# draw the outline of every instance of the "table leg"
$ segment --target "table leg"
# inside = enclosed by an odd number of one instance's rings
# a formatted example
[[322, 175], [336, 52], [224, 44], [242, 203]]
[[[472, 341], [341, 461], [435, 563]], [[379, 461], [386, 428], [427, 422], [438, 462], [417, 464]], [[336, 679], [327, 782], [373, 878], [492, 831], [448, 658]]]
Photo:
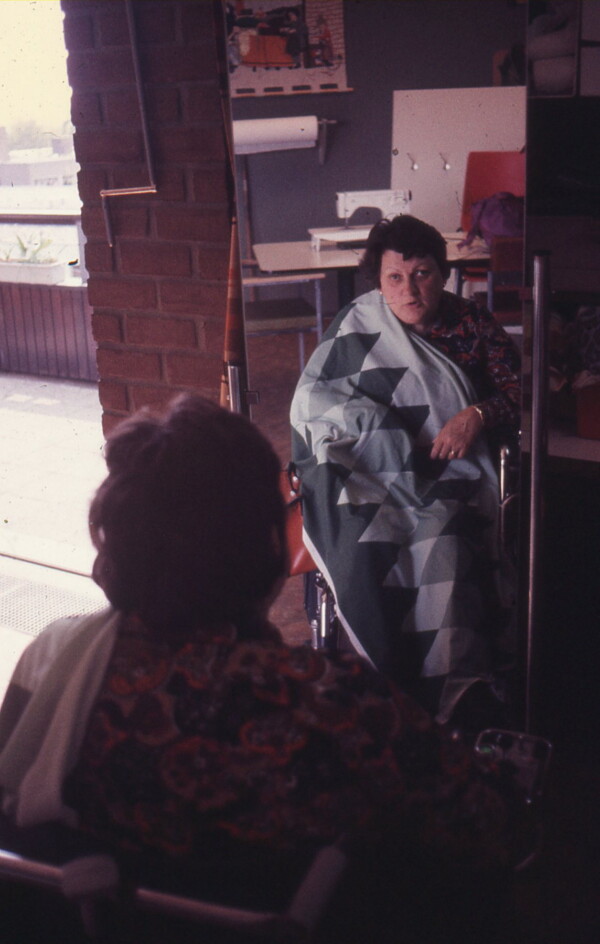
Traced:
[[457, 266], [454, 270], [455, 276], [455, 281], [454, 290], [456, 295], [460, 296], [462, 295], [463, 277], [461, 267]]
[[351, 268], [345, 268], [343, 269], [338, 269], [337, 275], [338, 289], [338, 304], [340, 309], [344, 307], [354, 299], [355, 295], [355, 270]]

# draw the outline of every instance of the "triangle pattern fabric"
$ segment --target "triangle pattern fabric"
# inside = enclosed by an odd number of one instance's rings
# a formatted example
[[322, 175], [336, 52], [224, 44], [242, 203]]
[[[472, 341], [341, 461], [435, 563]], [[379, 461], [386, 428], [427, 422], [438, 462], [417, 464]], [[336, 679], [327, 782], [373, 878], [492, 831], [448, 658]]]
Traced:
[[430, 690], [441, 693], [440, 720], [450, 707], [444, 704], [445, 679], [452, 678], [452, 692], [487, 673], [484, 606], [479, 583], [478, 559], [493, 559], [498, 482], [485, 444], [481, 440], [468, 459], [449, 462], [429, 459], [432, 440], [448, 418], [475, 400], [469, 381], [453, 363], [395, 318], [378, 291], [361, 296], [337, 318], [308, 362], [292, 402], [293, 458], [302, 477], [305, 541], [334, 592], [339, 616], [356, 649], [409, 690], [431, 678]]

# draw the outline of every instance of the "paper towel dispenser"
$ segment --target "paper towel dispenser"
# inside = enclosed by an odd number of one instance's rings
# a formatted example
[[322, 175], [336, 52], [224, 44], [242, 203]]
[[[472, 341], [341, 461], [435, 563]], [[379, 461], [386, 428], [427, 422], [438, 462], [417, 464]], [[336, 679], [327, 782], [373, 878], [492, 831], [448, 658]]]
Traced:
[[317, 117], [312, 115], [294, 117], [240, 120], [233, 121], [233, 137], [235, 154], [247, 154], [263, 152], [315, 147], [317, 143], [319, 132], [319, 123]]

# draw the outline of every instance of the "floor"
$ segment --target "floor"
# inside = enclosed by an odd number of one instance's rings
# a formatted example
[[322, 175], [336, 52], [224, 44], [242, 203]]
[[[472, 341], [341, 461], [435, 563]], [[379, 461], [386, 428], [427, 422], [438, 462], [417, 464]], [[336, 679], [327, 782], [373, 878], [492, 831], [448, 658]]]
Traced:
[[104, 475], [101, 411], [95, 384], [0, 373], [0, 425], [3, 449], [0, 470], [0, 553], [35, 560], [82, 573], [89, 573], [94, 554], [87, 530], [87, 507], [91, 494]]
[[[0, 426], [5, 447], [0, 465], [1, 486], [0, 607], [0, 696], [19, 653], [48, 620], [68, 612], [96, 609], [102, 604], [102, 596], [87, 576], [93, 555], [86, 528], [88, 498], [104, 474], [96, 387], [0, 374]], [[600, 758], [598, 750], [598, 725], [584, 725], [576, 710], [553, 704], [551, 732], [555, 748], [545, 796], [543, 855], [517, 879], [518, 923], [512, 938], [501, 944], [598, 944], [600, 940]], [[297, 342], [293, 336], [249, 340], [250, 388], [260, 390], [260, 402], [252, 411], [254, 421], [268, 434], [285, 466], [291, 454], [287, 412], [299, 370]], [[304, 614], [302, 577], [289, 579], [271, 614], [288, 641], [299, 644], [309, 638], [309, 628]], [[29, 560], [39, 551], [47, 567], [14, 559], [20, 554]], [[63, 566], [79, 572], [75, 575], [56, 568]], [[41, 514], [49, 506], [47, 518]]]
[[104, 596], [89, 577], [94, 554], [87, 528], [87, 506], [92, 493], [104, 475], [103, 440], [100, 423], [101, 413], [96, 386], [92, 384], [0, 373], [0, 427], [3, 445], [0, 471], [0, 699], [4, 691], [15, 663], [24, 648], [50, 621], [64, 615], [95, 610], [104, 604]]
[[[252, 419], [270, 439], [284, 468], [291, 459], [291, 445], [288, 414], [291, 400], [300, 371], [297, 337], [293, 335], [282, 335], [278, 337], [249, 338], [247, 342], [247, 354], [250, 367], [249, 388], [259, 392], [260, 402], [251, 408]], [[290, 643], [299, 644], [310, 638], [310, 629], [304, 612], [303, 579], [301, 575], [289, 579], [271, 611], [272, 620], [282, 631]], [[306, 337], [306, 355], [307, 359], [314, 348], [314, 334]]]

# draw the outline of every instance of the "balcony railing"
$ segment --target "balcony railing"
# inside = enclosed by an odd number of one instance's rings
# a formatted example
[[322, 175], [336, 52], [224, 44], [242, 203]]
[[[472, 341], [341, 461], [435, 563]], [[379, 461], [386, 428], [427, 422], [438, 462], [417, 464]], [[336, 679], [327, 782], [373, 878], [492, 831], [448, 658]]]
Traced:
[[86, 273], [83, 267], [83, 242], [79, 215], [58, 210], [50, 212], [0, 213], [0, 224], [33, 224], [41, 230], [48, 225], [68, 225], [77, 227], [78, 266], [69, 266], [67, 271], [80, 273], [82, 277], [71, 277], [58, 284], [32, 284], [27, 282], [2, 281], [0, 266], [0, 371], [74, 380], [97, 381], [96, 348], [91, 329], [91, 308], [87, 299]]
[[0, 370], [10, 372], [76, 380], [97, 381], [96, 348], [91, 329], [91, 308], [88, 303], [86, 285], [38, 285], [0, 282]]

